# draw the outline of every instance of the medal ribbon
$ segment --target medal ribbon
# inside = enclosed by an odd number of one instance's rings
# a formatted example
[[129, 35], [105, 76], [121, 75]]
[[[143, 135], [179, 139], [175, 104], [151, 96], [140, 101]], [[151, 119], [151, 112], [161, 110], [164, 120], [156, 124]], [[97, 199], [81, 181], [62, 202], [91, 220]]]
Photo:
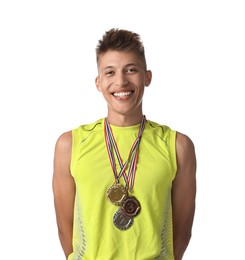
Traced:
[[[136, 173], [136, 169], [138, 157], [138, 150], [141, 138], [145, 125], [146, 119], [144, 115], [143, 117], [140, 126], [138, 134], [138, 136], [134, 142], [131, 148], [129, 153], [128, 158], [124, 164], [123, 162], [119, 152], [112, 130], [110, 126], [107, 118], [105, 118], [104, 130], [105, 136], [105, 140], [109, 158], [116, 182], [119, 182], [120, 177], [123, 175], [126, 185], [125, 189], [128, 190], [129, 188], [130, 192], [132, 192], [134, 184]], [[116, 164], [113, 150], [114, 150], [121, 169], [119, 173], [117, 174]], [[129, 166], [128, 175], [127, 175], [125, 171], [131, 157], [132, 157], [132, 159]]]

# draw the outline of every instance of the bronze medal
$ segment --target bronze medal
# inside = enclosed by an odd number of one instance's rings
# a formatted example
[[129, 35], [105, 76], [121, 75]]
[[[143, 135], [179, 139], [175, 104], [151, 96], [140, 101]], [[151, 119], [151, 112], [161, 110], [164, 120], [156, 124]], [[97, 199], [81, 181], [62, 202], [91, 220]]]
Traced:
[[121, 208], [124, 213], [128, 216], [131, 217], [135, 217], [140, 213], [141, 207], [140, 203], [139, 202], [134, 196], [129, 196], [131, 197], [128, 197], [124, 200], [122, 204], [122, 208]]
[[125, 198], [127, 197], [127, 192], [122, 184], [118, 183], [114, 183], [107, 191], [107, 197], [110, 202], [115, 205], [120, 206]]
[[126, 230], [130, 228], [132, 226], [133, 222], [133, 218], [129, 217], [130, 216], [125, 215], [121, 209], [120, 209], [114, 214], [113, 218], [113, 222], [116, 227], [121, 230]]

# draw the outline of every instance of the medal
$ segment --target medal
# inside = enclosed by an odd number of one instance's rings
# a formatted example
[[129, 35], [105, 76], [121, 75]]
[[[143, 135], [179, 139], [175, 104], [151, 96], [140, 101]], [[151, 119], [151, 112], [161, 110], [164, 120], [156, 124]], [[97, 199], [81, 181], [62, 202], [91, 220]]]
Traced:
[[118, 183], [116, 183], [109, 187], [109, 189], [107, 191], [107, 197], [108, 199], [112, 204], [120, 206], [121, 205], [123, 200], [126, 198], [127, 194], [127, 192], [122, 184]]
[[125, 230], [129, 229], [132, 225], [134, 220], [128, 216], [123, 213], [121, 209], [120, 209], [114, 214], [113, 218], [113, 222], [116, 227], [121, 230]]
[[126, 215], [130, 217], [135, 217], [140, 213], [141, 207], [140, 203], [139, 202], [134, 196], [129, 196], [131, 197], [128, 197], [123, 201], [121, 209], [122, 209], [122, 210], [125, 214]]
[[[107, 118], [105, 118], [104, 124], [104, 128], [105, 140], [109, 158], [112, 169], [115, 179], [115, 183], [109, 187], [106, 193], [108, 200], [113, 204], [122, 207], [113, 215], [113, 222], [116, 227], [121, 230], [125, 230], [131, 227], [133, 223], [135, 217], [139, 214], [141, 210], [141, 206], [138, 200], [133, 196], [128, 196], [128, 191], [131, 193], [133, 189], [136, 173], [136, 169], [138, 158], [139, 146], [141, 138], [145, 125], [146, 120], [144, 115], [139, 128], [138, 136], [134, 142], [131, 148], [129, 153], [128, 158], [124, 164], [119, 152], [117, 145]], [[115, 154], [120, 167], [120, 171], [118, 174], [117, 170], [115, 158]], [[125, 188], [119, 181], [122, 176], [123, 176], [125, 183]], [[128, 169], [128, 174], [126, 174], [126, 169]]]

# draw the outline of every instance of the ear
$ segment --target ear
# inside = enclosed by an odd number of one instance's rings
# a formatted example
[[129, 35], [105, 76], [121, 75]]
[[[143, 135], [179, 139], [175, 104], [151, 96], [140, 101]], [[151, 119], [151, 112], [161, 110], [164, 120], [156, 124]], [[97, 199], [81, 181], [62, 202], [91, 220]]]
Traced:
[[147, 70], [146, 73], [145, 81], [145, 85], [147, 88], [150, 84], [152, 79], [152, 72], [149, 70]]
[[95, 84], [98, 91], [101, 92], [100, 81], [100, 79], [98, 75], [95, 80]]

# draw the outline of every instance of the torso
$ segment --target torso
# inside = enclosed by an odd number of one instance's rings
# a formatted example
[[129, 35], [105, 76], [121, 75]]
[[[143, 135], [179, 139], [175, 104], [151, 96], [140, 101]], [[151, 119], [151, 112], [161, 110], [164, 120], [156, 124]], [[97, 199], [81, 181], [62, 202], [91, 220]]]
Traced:
[[[140, 202], [141, 206], [141, 211], [139, 215], [135, 217], [133, 225], [127, 230], [122, 231], [115, 227], [112, 220], [119, 207], [114, 205], [109, 202], [106, 196], [106, 191], [115, 181], [111, 167], [105, 143], [104, 132], [104, 120], [101, 119], [92, 124], [82, 126], [72, 131], [73, 140], [72, 149], [71, 172], [74, 178], [76, 186], [76, 196], [74, 216], [74, 226], [73, 243], [74, 251], [71, 259], [89, 259], [87, 260], [114, 259], [122, 260], [129, 259], [133, 260], [150, 259], [156, 259], [173, 260], [172, 227], [171, 194], [172, 181], [175, 177], [176, 171], [176, 161], [175, 140], [176, 132], [171, 130], [166, 126], [159, 125], [148, 120], [141, 140], [135, 182], [133, 190], [131, 195], [135, 196]], [[139, 126], [121, 127], [111, 126], [123, 161], [126, 161], [130, 149], [137, 136]], [[122, 177], [120, 181], [124, 186], [125, 184]]]

